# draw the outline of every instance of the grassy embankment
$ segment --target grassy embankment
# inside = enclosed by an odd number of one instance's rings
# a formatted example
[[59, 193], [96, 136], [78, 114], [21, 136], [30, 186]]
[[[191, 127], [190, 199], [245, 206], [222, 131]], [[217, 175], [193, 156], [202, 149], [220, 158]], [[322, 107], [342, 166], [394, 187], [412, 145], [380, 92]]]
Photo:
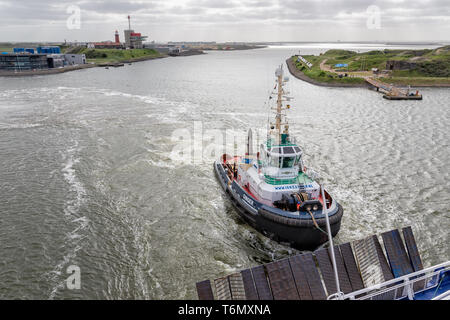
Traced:
[[364, 80], [361, 78], [357, 78], [347, 77], [339, 78], [337, 74], [327, 71], [321, 70], [320, 65], [322, 61], [326, 59], [325, 55], [316, 56], [312, 55], [302, 55], [308, 62], [312, 63], [312, 67], [308, 68], [305, 64], [301, 62], [297, 62], [297, 58], [295, 57], [292, 58], [297, 68], [301, 71], [308, 77], [319, 82], [324, 83], [336, 83], [343, 84], [341, 83], [352, 84], [363, 84]]
[[348, 64], [348, 69], [335, 69], [335, 71], [344, 71], [351, 75], [357, 76], [370, 75], [369, 71], [373, 68], [378, 68], [380, 71], [386, 69], [386, 62], [392, 60], [412, 63], [416, 66], [409, 70], [393, 70], [391, 73], [381, 80], [388, 83], [403, 85], [450, 85], [450, 46], [433, 49], [415, 50], [393, 50], [373, 51], [362, 53], [344, 50], [330, 50], [318, 56], [302, 56], [314, 65], [310, 70], [302, 63], [296, 62], [296, 66], [300, 70], [307, 76], [317, 81], [325, 83], [361, 83], [365, 80], [361, 78], [345, 77], [340, 79], [335, 72], [321, 70], [320, 65], [326, 59], [324, 65], [332, 70], [335, 64], [341, 63]]
[[85, 54], [88, 63], [92, 63], [101, 64], [108, 63], [129, 62], [150, 59], [159, 58], [164, 56], [155, 50], [151, 49], [132, 49], [128, 50], [114, 49], [99, 49], [77, 48], [72, 48], [65, 51], [69, 53]]

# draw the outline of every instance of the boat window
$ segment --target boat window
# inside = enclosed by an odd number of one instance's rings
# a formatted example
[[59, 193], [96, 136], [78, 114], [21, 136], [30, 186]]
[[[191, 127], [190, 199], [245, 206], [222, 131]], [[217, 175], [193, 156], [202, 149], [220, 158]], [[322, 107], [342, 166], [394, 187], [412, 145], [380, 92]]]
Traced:
[[298, 165], [299, 164], [301, 160], [301, 156], [299, 154], [297, 157], [296, 155], [295, 164], [296, 165]]
[[300, 151], [302, 150], [298, 147], [294, 147], [296, 153], [302, 152]]
[[281, 159], [281, 157], [273, 156], [271, 156], [270, 159], [270, 166], [280, 168], [281, 162], [282, 157]]
[[292, 154], [296, 152], [294, 150], [293, 147], [284, 147], [283, 153], [286, 154]]
[[279, 153], [280, 155], [281, 151], [279, 147], [276, 147], [271, 149], [271, 153]]
[[283, 168], [292, 168], [294, 164], [295, 158], [296, 157], [284, 157], [283, 160]]

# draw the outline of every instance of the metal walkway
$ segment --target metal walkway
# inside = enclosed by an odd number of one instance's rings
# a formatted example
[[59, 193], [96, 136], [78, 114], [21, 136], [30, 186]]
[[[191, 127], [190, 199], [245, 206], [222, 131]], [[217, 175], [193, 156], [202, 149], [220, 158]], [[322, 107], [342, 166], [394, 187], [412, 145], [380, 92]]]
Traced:
[[[200, 300], [302, 300], [324, 300], [336, 291], [336, 286], [328, 247], [314, 251], [297, 255], [277, 261], [262, 265], [223, 277], [214, 280], [212, 285], [210, 280], [205, 280], [197, 283], [197, 292]], [[376, 235], [370, 236], [364, 239], [335, 246], [334, 248], [341, 290], [347, 294], [424, 269], [412, 231], [411, 227], [401, 229], [405, 239], [405, 245], [398, 230], [393, 230], [382, 234], [383, 243], [387, 254], [388, 260]], [[382, 294], [374, 298], [383, 299], [392, 299], [397, 298], [402, 294], [396, 291]], [[414, 291], [418, 290], [419, 283], [415, 283]], [[423, 281], [419, 284], [423, 289]]]
[[387, 84], [375, 79], [372, 77], [365, 77], [364, 80], [379, 90], [381, 89], [384, 93], [389, 94], [396, 96], [406, 96], [407, 92], [396, 87], [392, 85]]
[[390, 100], [422, 100], [422, 93], [421, 95], [417, 89], [415, 93], [410, 93], [409, 89], [407, 90], [403, 90], [393, 85], [382, 82], [372, 77], [365, 77], [364, 80], [378, 91], [384, 93], [383, 98]]

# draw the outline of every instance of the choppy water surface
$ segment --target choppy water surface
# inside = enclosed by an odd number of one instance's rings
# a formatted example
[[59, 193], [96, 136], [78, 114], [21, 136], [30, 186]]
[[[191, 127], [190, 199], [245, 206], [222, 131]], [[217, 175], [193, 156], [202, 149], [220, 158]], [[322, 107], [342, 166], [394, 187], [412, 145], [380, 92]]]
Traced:
[[[97, 68], [49, 76], [0, 79], [0, 298], [166, 299], [196, 298], [195, 282], [283, 257], [296, 251], [265, 238], [240, 221], [215, 179], [210, 158], [203, 164], [193, 164], [170, 158], [170, 153], [179, 142], [171, 136], [175, 129], [186, 129], [193, 134], [194, 122], [200, 121], [203, 129], [230, 129], [244, 132], [249, 127], [264, 127], [267, 119], [266, 99], [274, 80], [274, 68], [299, 49], [304, 53], [320, 53], [326, 47], [276, 47], [258, 50], [234, 52], [215, 52], [200, 56], [149, 61], [109, 70]], [[290, 90], [295, 99], [290, 115], [292, 131], [304, 147], [306, 164], [320, 172], [322, 179], [345, 209], [342, 227], [336, 241], [340, 243], [412, 224], [426, 267], [449, 259], [450, 198], [449, 183], [449, 113], [450, 89], [423, 89], [424, 101], [386, 101], [379, 94], [365, 89], [345, 89], [316, 87], [291, 77]], [[77, 264], [81, 270], [82, 290], [66, 289], [67, 268]]]

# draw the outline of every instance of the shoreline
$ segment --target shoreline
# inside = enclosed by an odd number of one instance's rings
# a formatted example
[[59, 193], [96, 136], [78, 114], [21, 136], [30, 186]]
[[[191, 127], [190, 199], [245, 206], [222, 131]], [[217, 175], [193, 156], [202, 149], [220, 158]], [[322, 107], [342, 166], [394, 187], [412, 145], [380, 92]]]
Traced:
[[168, 55], [172, 57], [185, 57], [189, 56], [202, 55], [207, 54], [204, 50], [196, 49], [188, 49], [190, 50], [180, 52], [178, 53], [169, 53]]
[[[348, 87], [357, 88], [369, 88], [370, 90], [370, 85], [366, 83], [362, 84], [342, 83], [327, 83], [318, 81], [307, 76], [301, 71], [297, 69], [292, 60], [292, 57], [289, 57], [286, 61], [290, 74], [296, 78], [314, 85], [325, 87], [329, 87], [350, 88]], [[425, 84], [411, 85], [411, 87], [416, 88], [450, 88], [450, 84], [444, 84]], [[396, 86], [402, 88], [407, 88], [409, 85], [401, 84], [393, 84]]]
[[219, 49], [205, 48], [201, 50], [208, 51], [241, 51], [254, 50], [266, 48], [269, 46], [257, 45], [238, 45], [240, 46], [236, 46], [231, 49]]
[[17, 72], [11, 71], [0, 71], [0, 77], [12, 77], [33, 76], [44, 75], [59, 74], [63, 73], [77, 70], [93, 68], [94, 67], [98, 67], [97, 65], [93, 64], [86, 64], [82, 65], [70, 66], [62, 68], [42, 69], [30, 70]]
[[[61, 68], [41, 69], [22, 71], [18, 72], [12, 71], [0, 71], [0, 77], [22, 77], [44, 75], [59, 74], [72, 71], [92, 68], [99, 67], [105, 67], [109, 66], [113, 67], [131, 63], [146, 61], [150, 60], [161, 59], [170, 57], [170, 55], [165, 54], [161, 54], [158, 56], [146, 56], [123, 60], [116, 61], [102, 62], [92, 62], [85, 64], [81, 65], [69, 66]], [[173, 57], [178, 57], [198, 55], [208, 54], [202, 51], [196, 50], [191, 50], [189, 51], [175, 56]]]
[[289, 71], [291, 75], [300, 80], [302, 80], [311, 84], [324, 87], [343, 87], [364, 88], [369, 88], [369, 84], [360, 84], [344, 83], [338, 84], [340, 83], [328, 83], [320, 82], [311, 78], [307, 76], [301, 71], [297, 69], [292, 60], [292, 56], [286, 60], [286, 62]]
[[162, 55], [154, 57], [154, 56], [133, 58], [131, 59], [123, 60], [115, 62], [108, 62], [111, 63], [131, 63], [143, 61], [158, 59], [166, 58], [169, 56], [165, 55]]
[[55, 74], [59, 74], [72, 71], [92, 68], [99, 67], [112, 66], [118, 64], [132, 63], [150, 60], [166, 58], [169, 56], [165, 55], [161, 55], [156, 57], [152, 56], [145, 57], [141, 57], [119, 61], [114, 61], [98, 63], [89, 63], [81, 65], [69, 66], [61, 68], [42, 69], [22, 71], [18, 72], [6, 71], [0, 71], [0, 77], [13, 77], [47, 75]]

